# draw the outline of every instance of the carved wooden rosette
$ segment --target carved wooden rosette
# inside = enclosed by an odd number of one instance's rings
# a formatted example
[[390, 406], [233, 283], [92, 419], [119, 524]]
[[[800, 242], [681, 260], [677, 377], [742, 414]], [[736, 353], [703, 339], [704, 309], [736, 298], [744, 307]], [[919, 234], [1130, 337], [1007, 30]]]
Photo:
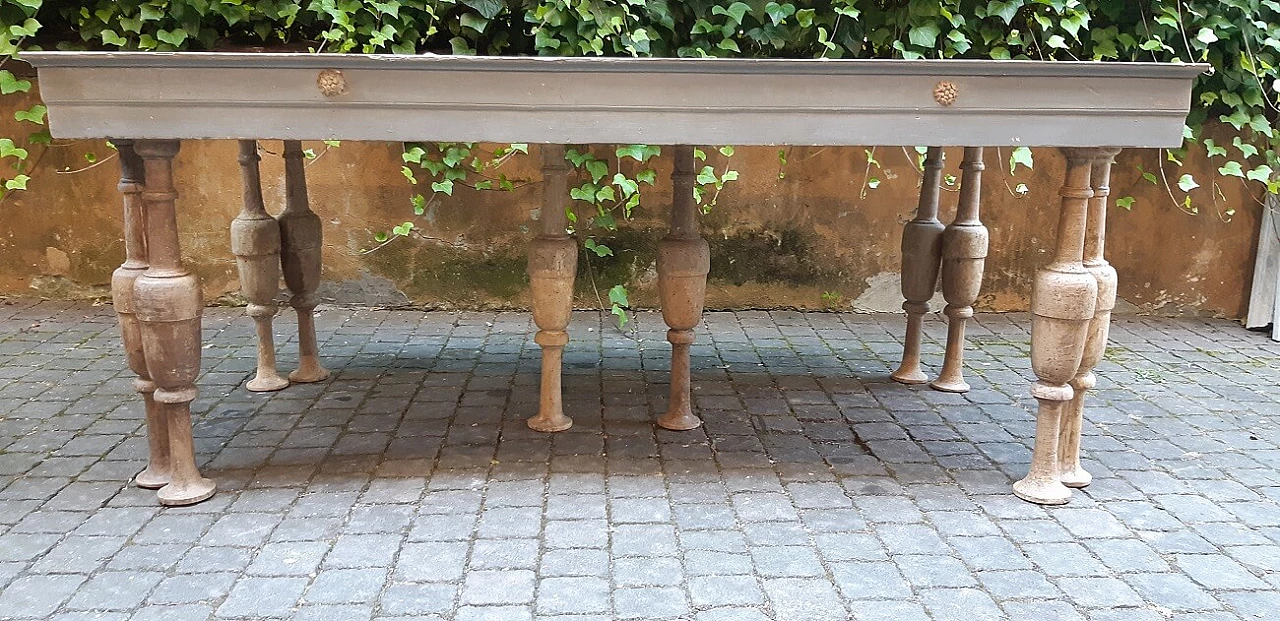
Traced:
[[320, 382], [329, 377], [329, 372], [320, 362], [314, 322], [314, 310], [318, 303], [316, 292], [320, 283], [322, 264], [322, 220], [310, 209], [306, 186], [304, 154], [300, 141], [285, 140], [284, 147], [286, 198], [285, 208], [278, 217], [281, 245], [281, 263], [285, 282], [292, 295], [289, 303], [297, 312], [299, 348], [299, 367], [288, 375], [291, 381], [302, 383]]
[[672, 346], [669, 405], [667, 410], [657, 421], [658, 426], [673, 430], [688, 430], [702, 426], [702, 420], [693, 414], [691, 402], [690, 348], [695, 339], [693, 330], [700, 321], [704, 306], [707, 278], [710, 267], [710, 245], [698, 234], [697, 207], [694, 196], [695, 156], [691, 147], [681, 146], [676, 149], [673, 173], [673, 200], [669, 233], [659, 243], [657, 259], [658, 284], [664, 321], [670, 327], [666, 337]]
[[241, 212], [231, 223], [231, 249], [236, 257], [242, 294], [248, 302], [248, 315], [255, 321], [258, 359], [256, 376], [245, 385], [248, 390], [258, 392], [281, 390], [289, 385], [289, 381], [277, 372], [272, 322], [277, 309], [275, 297], [278, 292], [281, 268], [281, 236], [279, 224], [264, 208], [256, 140], [240, 140], [238, 160], [242, 171], [244, 204]]
[[134, 150], [133, 140], [114, 140], [121, 162], [121, 176], [118, 188], [122, 195], [124, 211], [123, 217], [126, 260], [114, 272], [112, 278], [112, 297], [123, 339], [128, 367], [138, 375], [134, 382], [135, 388], [143, 397], [149, 450], [147, 466], [133, 478], [136, 486], [147, 489], [158, 489], [170, 482], [170, 463], [167, 421], [155, 403], [154, 396], [156, 386], [147, 369], [141, 326], [137, 313], [134, 291], [135, 282], [148, 268], [143, 212], [144, 164]]
[[1015, 495], [1030, 502], [1041, 504], [1065, 504], [1071, 493], [1060, 478], [1059, 448], [1060, 426], [1064, 410], [1074, 396], [1074, 390], [1069, 383], [1079, 373], [1091, 322], [1095, 314], [1099, 290], [1097, 279], [1082, 264], [1089, 201], [1093, 196], [1091, 173], [1095, 160], [1104, 150], [1091, 148], [1063, 148], [1067, 162], [1065, 183], [1059, 193], [1062, 197], [1055, 256], [1049, 265], [1039, 271], [1033, 287], [1032, 308], [1033, 318], [1031, 353], [1033, 370], [1038, 379], [1031, 387], [1032, 396], [1039, 402], [1034, 450], [1028, 475], [1013, 485]]
[[135, 280], [133, 292], [137, 316], [141, 324], [142, 342], [148, 373], [157, 386], [154, 397], [159, 414], [167, 421], [170, 455], [170, 481], [158, 491], [158, 498], [163, 505], [185, 505], [199, 502], [213, 496], [215, 483], [201, 476], [195, 462], [190, 411], [190, 404], [197, 396], [195, 381], [200, 369], [202, 295], [198, 279], [182, 267], [175, 211], [176, 194], [172, 177], [173, 159], [180, 147], [178, 140], [138, 140], [134, 148], [143, 161], [146, 185], [142, 194], [149, 268]]
[[1064, 486], [1076, 488], [1086, 487], [1093, 477], [1080, 465], [1079, 453], [1085, 393], [1097, 384], [1093, 370], [1103, 357], [1108, 339], [1111, 315], [1116, 305], [1117, 293], [1117, 272], [1104, 258], [1107, 209], [1110, 192], [1109, 184], [1112, 162], [1121, 149], [1106, 149], [1093, 162], [1091, 169], [1091, 183], [1093, 195], [1089, 203], [1084, 244], [1083, 266], [1096, 279], [1098, 291], [1094, 316], [1089, 323], [1085, 346], [1080, 366], [1070, 384], [1074, 390], [1073, 398], [1062, 416], [1059, 438], [1059, 476]]
[[558, 432], [570, 428], [574, 422], [563, 411], [561, 376], [563, 351], [569, 340], [566, 329], [570, 319], [578, 255], [577, 243], [567, 234], [568, 165], [564, 159], [564, 145], [543, 145], [541, 149], [543, 160], [543, 203], [541, 211], [542, 232], [530, 242], [527, 270], [530, 278], [534, 321], [539, 329], [534, 340], [542, 348], [540, 399], [538, 413], [526, 421], [529, 427], [540, 432]]
[[944, 311], [948, 318], [948, 338], [945, 351], [943, 368], [930, 386], [939, 391], [960, 393], [967, 392], [970, 388], [963, 376], [963, 359], [966, 322], [973, 314], [973, 306], [980, 292], [989, 242], [989, 230], [980, 222], [981, 176], [984, 168], [982, 147], [965, 147], [962, 165], [960, 196], [956, 217], [943, 233], [941, 274], [943, 294], [947, 304]]
[[895, 381], [906, 384], [921, 384], [929, 379], [920, 366], [920, 349], [924, 314], [929, 311], [929, 302], [937, 288], [940, 266], [944, 226], [938, 219], [940, 185], [945, 156], [942, 147], [930, 147], [926, 152], [919, 202], [915, 217], [904, 226], [901, 246], [902, 256], [902, 292], [905, 299], [902, 307], [908, 314], [901, 365], [889, 376]]

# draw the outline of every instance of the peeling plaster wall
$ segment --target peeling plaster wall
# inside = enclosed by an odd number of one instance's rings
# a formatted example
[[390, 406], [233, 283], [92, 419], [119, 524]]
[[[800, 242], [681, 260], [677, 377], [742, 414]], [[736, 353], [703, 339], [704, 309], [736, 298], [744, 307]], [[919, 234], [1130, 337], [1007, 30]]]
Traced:
[[[713, 253], [708, 308], [796, 308], [886, 311], [899, 310], [898, 278], [901, 225], [913, 216], [920, 179], [911, 162], [915, 153], [896, 148], [877, 148], [879, 188], [863, 187], [869, 168], [861, 148], [789, 148], [784, 169], [774, 148], [740, 148], [731, 162], [742, 178], [722, 192], [718, 206], [701, 220]], [[431, 205], [424, 217], [413, 217], [409, 199], [416, 189], [401, 176], [399, 143], [344, 143], [307, 165], [311, 204], [325, 222], [325, 298], [336, 302], [450, 308], [527, 308], [524, 249], [537, 224], [540, 193], [536, 154], [512, 161], [502, 170], [520, 186], [514, 192], [476, 192], [464, 189]], [[1133, 211], [1112, 208], [1109, 218], [1108, 256], [1120, 274], [1120, 295], [1133, 311], [1241, 317], [1247, 300], [1261, 206], [1236, 180], [1220, 180], [1219, 209], [1188, 215], [1177, 210], [1164, 189], [1141, 180], [1136, 165], [1155, 170], [1157, 155], [1153, 150], [1122, 153], [1113, 175], [1113, 196], [1135, 196]], [[89, 167], [83, 155], [88, 149], [103, 157], [112, 152], [101, 143], [82, 142], [32, 150], [35, 166], [28, 192], [16, 192], [0, 203], [0, 294], [77, 298], [107, 295], [111, 272], [124, 257], [115, 161]], [[991, 230], [992, 243], [980, 307], [992, 310], [1026, 310], [1034, 269], [1046, 262], [1056, 226], [1059, 185], [1065, 163], [1054, 149], [1037, 149], [1035, 171], [1007, 174], [1007, 150], [988, 149], [982, 218]], [[227, 228], [242, 204], [234, 141], [187, 141], [178, 157], [179, 218], [186, 264], [202, 278], [207, 300], [231, 302], [238, 288]], [[646, 189], [644, 206], [621, 231], [599, 237], [618, 254], [580, 262], [578, 301], [584, 308], [597, 304], [591, 276], [601, 292], [617, 282], [627, 282], [636, 306], [656, 304], [655, 244], [665, 231], [670, 163], [658, 162], [659, 188]], [[284, 204], [281, 159], [264, 154], [262, 168], [268, 209], [274, 213]], [[376, 244], [374, 234], [411, 219], [422, 237]], [[0, 135], [18, 134], [11, 110], [0, 110]], [[949, 222], [959, 193], [943, 191], [942, 219]], [[960, 149], [949, 149], [945, 173], [959, 176]], [[1209, 178], [1213, 167], [1196, 155], [1188, 162], [1202, 179]], [[1031, 190], [1021, 197], [1011, 189], [1024, 182]], [[281, 144], [267, 140], [262, 146], [277, 154]], [[25, 108], [30, 103], [17, 96], [6, 101]], [[321, 153], [322, 143], [306, 144]]]

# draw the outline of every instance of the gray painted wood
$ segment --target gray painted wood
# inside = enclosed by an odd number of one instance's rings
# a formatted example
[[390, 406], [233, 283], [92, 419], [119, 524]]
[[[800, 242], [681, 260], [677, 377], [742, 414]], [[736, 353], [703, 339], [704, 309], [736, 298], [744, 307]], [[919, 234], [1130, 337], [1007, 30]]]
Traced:
[[[1280, 326], [1280, 322], [1275, 321], [1277, 308], [1277, 294], [1280, 289], [1280, 219], [1276, 218], [1276, 210], [1280, 208], [1275, 196], [1268, 195], [1265, 202], [1260, 228], [1257, 254], [1250, 295], [1250, 299], [1245, 324], [1246, 328], [1260, 328], [1274, 323]], [[1273, 332], [1273, 337], [1280, 341], [1280, 331]]]
[[[102, 52], [28, 52], [23, 57], [37, 68], [53, 136], [65, 138], [307, 139], [583, 143], [790, 145], [1087, 146], [1172, 147], [1180, 145], [1193, 80], [1206, 66], [1141, 63], [974, 61], [537, 58], [359, 55]], [[337, 70], [346, 86], [341, 94], [326, 96], [317, 85], [319, 75]], [[959, 92], [952, 106], [934, 100], [935, 87], [946, 82]]]

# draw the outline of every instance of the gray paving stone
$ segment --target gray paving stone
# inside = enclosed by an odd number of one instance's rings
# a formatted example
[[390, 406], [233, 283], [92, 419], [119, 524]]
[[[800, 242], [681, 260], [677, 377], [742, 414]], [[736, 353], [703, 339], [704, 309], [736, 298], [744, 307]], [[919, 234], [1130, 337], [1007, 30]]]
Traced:
[[251, 618], [278, 618], [287, 617], [302, 595], [309, 580], [301, 577], [263, 577], [247, 576], [240, 579], [232, 588], [229, 594], [215, 612], [219, 617], [232, 618], [246, 617]]
[[646, 619], [665, 619], [682, 617], [690, 612], [685, 594], [681, 589], [668, 587], [640, 587], [638, 588], [619, 588], [613, 591], [616, 618], [625, 619], [639, 618]]
[[392, 584], [385, 589], [380, 600], [381, 610], [388, 615], [412, 615], [423, 616], [435, 613], [447, 613], [453, 609], [458, 587], [450, 584]]
[[539, 614], [576, 614], [607, 613], [611, 612], [609, 581], [600, 578], [586, 577], [558, 577], [556, 578], [544, 578], [539, 581], [537, 588], [536, 609]]
[[848, 611], [837, 595], [831, 584], [824, 579], [800, 578], [777, 578], [764, 581], [764, 590], [777, 616], [786, 619], [810, 619], [816, 621], [848, 619]]
[[0, 608], [8, 616], [16, 618], [45, 618], [55, 611], [63, 601], [71, 597], [85, 580], [85, 576], [75, 575], [33, 575], [21, 577], [9, 584], [0, 594]]
[[308, 604], [363, 604], [375, 602], [387, 579], [387, 570], [378, 568], [370, 569], [346, 569], [324, 570], [318, 574], [304, 595], [304, 601]]
[[220, 599], [227, 594], [238, 577], [237, 573], [216, 573], [184, 574], [163, 579], [147, 597], [147, 603], [159, 605], [171, 605], [197, 603], [203, 601], [212, 602]]
[[971, 588], [925, 589], [921, 595], [922, 602], [935, 618], [948, 619], [969, 619], [985, 621], [996, 621], [1004, 618], [1004, 614], [995, 603], [990, 596], [980, 590]]
[[700, 608], [722, 606], [754, 605], [763, 603], [764, 598], [756, 577], [744, 576], [703, 576], [691, 578], [688, 583], [691, 600], [694, 606]]
[[313, 574], [330, 548], [329, 542], [316, 542], [278, 542], [264, 545], [247, 568], [247, 573], [262, 576], [303, 576]]
[[1221, 608], [1220, 604], [1183, 574], [1158, 573], [1154, 574], [1134, 574], [1123, 577], [1145, 600], [1175, 610], [1200, 610]]
[[461, 599], [461, 603], [475, 605], [510, 604], [524, 604], [533, 602], [535, 582], [535, 572], [524, 570], [479, 570], [469, 572], [465, 579]]
[[615, 558], [613, 565], [612, 576], [616, 586], [623, 587], [669, 586], [678, 585], [683, 582], [684, 574], [681, 564], [678, 559], [669, 557], [642, 558], [638, 557]]

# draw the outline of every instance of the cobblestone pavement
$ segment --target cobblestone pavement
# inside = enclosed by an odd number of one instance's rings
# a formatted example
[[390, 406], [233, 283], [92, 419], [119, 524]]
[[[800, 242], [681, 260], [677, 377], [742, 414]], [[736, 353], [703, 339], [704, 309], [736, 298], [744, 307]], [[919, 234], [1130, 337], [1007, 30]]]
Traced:
[[[1042, 508], [1014, 499], [1008, 486], [1026, 471], [1032, 428], [1026, 316], [985, 315], [971, 328], [968, 396], [949, 395], [885, 381], [899, 354], [902, 317], [755, 312], [709, 314], [694, 351], [696, 402], [706, 429], [680, 433], [655, 430], [650, 421], [664, 406], [668, 349], [660, 316], [642, 313], [628, 336], [590, 312], [575, 315], [566, 360], [566, 406], [577, 425], [562, 435], [536, 435], [522, 421], [535, 410], [538, 356], [527, 313], [430, 313], [327, 309], [320, 316], [322, 352], [335, 377], [322, 385], [299, 385], [272, 395], [251, 395], [241, 387], [254, 365], [251, 324], [238, 309], [209, 309], [195, 436], [204, 471], [221, 486], [216, 498], [195, 507], [161, 510], [152, 493], [125, 485], [145, 456], [140, 414], [109, 307], [13, 301], [0, 305], [0, 618], [183, 620], [284, 617], [309, 620], [480, 619], [915, 620], [1119, 621], [1277, 619], [1280, 609], [1280, 347], [1227, 321], [1119, 318], [1088, 409], [1085, 448], [1095, 483], [1063, 508]], [[927, 363], [936, 371], [945, 325], [935, 318], [928, 323]], [[293, 340], [282, 344], [282, 369], [292, 368]], [[277, 324], [281, 335], [294, 329], [288, 313]]]

